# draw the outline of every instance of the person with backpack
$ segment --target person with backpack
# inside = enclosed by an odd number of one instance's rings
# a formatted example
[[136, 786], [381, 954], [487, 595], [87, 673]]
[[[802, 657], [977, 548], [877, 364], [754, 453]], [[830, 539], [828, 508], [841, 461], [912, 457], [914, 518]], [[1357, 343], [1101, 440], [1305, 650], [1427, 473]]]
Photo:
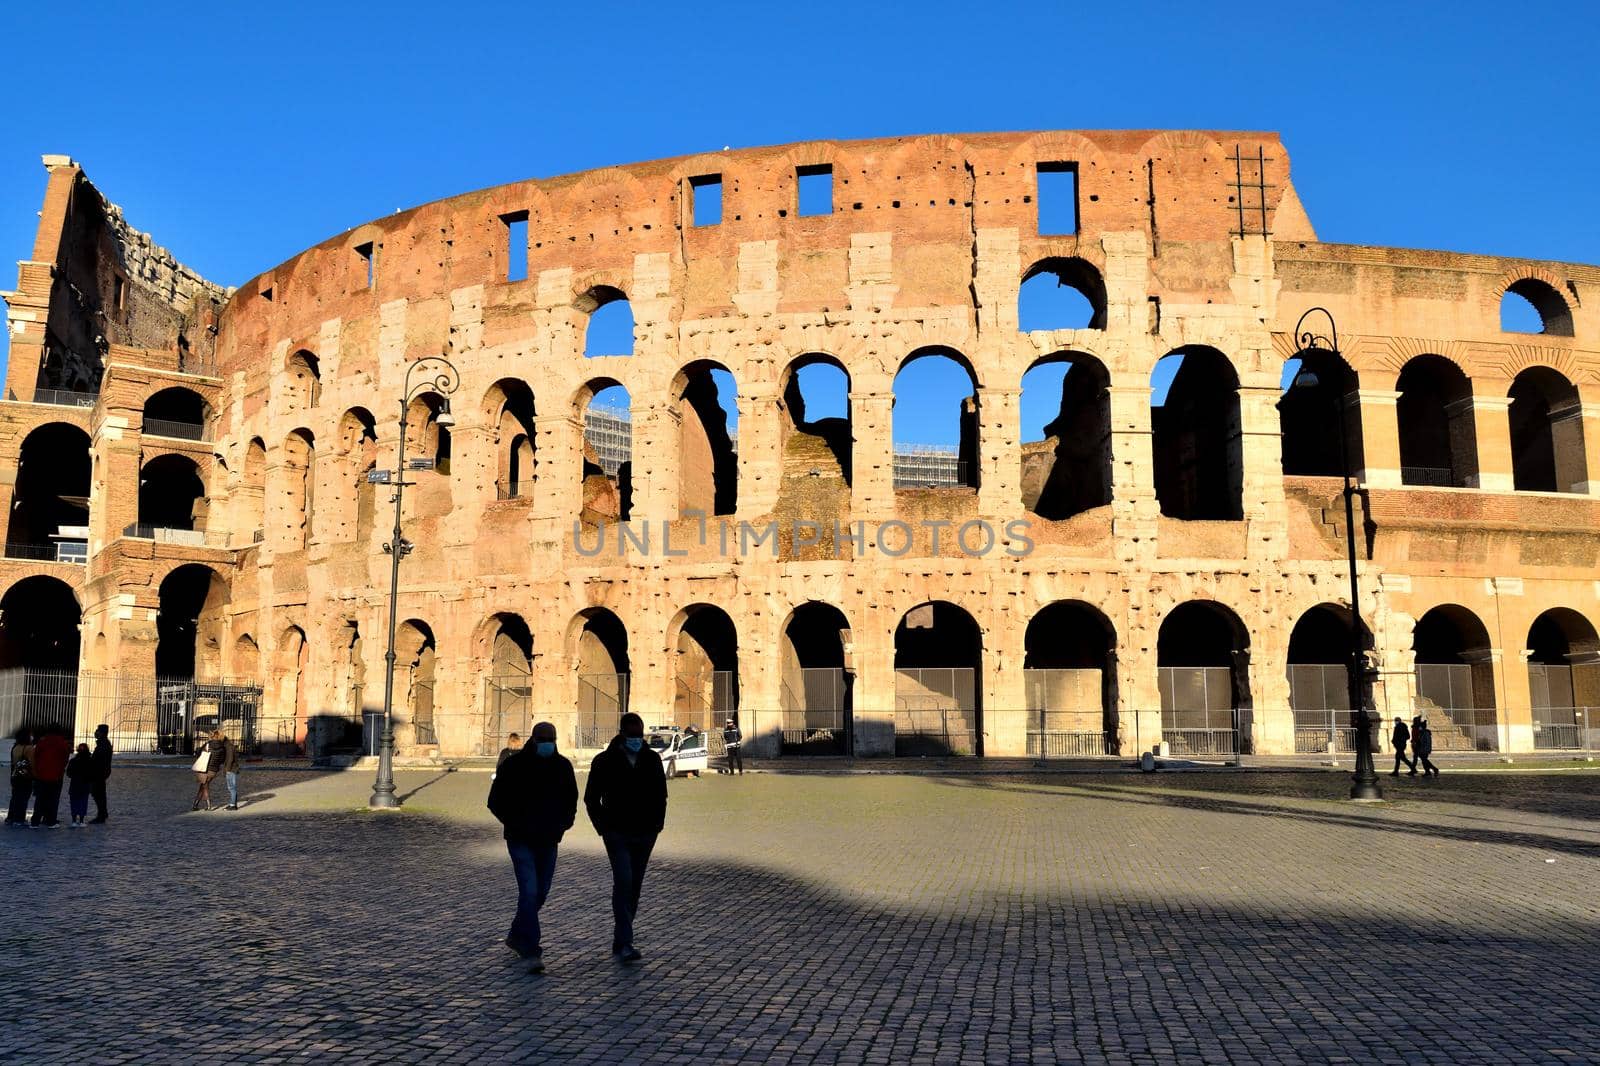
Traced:
[[1398, 776], [1402, 763], [1415, 773], [1415, 761], [1406, 757], [1406, 749], [1411, 739], [1411, 733], [1400, 716], [1395, 716], [1391, 738], [1391, 742], [1395, 757], [1394, 769], [1389, 776]]
[[52, 723], [44, 728], [34, 748], [32, 763], [34, 799], [32, 826], [59, 827], [58, 813], [59, 802], [67, 765], [72, 753], [71, 745], [64, 728], [58, 724]]
[[8, 825], [26, 825], [29, 803], [33, 789], [32, 759], [34, 752], [33, 731], [23, 726], [16, 731], [10, 757], [9, 773], [11, 788], [10, 802], [6, 819]]
[[100, 723], [94, 732], [95, 744], [93, 751], [93, 762], [95, 773], [90, 786], [90, 793], [96, 805], [96, 817], [92, 820], [92, 824], [104, 824], [108, 818], [107, 791], [107, 782], [111, 773], [113, 752], [113, 748], [108, 738], [109, 729], [105, 723]]

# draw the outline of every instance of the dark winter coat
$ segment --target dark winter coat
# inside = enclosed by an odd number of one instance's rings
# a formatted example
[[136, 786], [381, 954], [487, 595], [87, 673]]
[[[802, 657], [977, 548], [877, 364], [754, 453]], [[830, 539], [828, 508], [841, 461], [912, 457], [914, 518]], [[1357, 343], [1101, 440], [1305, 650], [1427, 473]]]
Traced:
[[730, 750], [738, 748], [742, 745], [742, 734], [737, 726], [730, 726], [723, 729], [722, 734], [725, 748]]
[[537, 846], [550, 846], [560, 842], [564, 834], [575, 822], [578, 794], [574, 770], [570, 761], [560, 754], [541, 756], [530, 746], [512, 753], [500, 763], [489, 792], [487, 806], [504, 827], [504, 837], [507, 841]]
[[597, 832], [602, 835], [651, 836], [659, 833], [664, 826], [667, 803], [667, 789], [664, 771], [659, 755], [647, 745], [638, 752], [631, 766], [623, 746], [623, 738], [619, 735], [592, 762], [584, 797], [587, 812]]
[[112, 765], [113, 747], [107, 738], [97, 738], [93, 753], [93, 761], [98, 779], [102, 781], [107, 780], [111, 773]]
[[222, 741], [223, 747], [223, 757], [221, 765], [222, 772], [238, 774], [240, 768], [241, 758], [241, 752], [238, 744], [230, 738], [226, 738]]
[[64, 772], [69, 780], [69, 795], [76, 796], [86, 795], [90, 792], [92, 784], [99, 779], [92, 755], [85, 753], [73, 754]]
[[1404, 722], [1397, 722], [1393, 728], [1391, 741], [1393, 749], [1400, 752], [1404, 751], [1410, 739], [1410, 731]]
[[1431, 731], [1424, 726], [1418, 729], [1412, 739], [1413, 752], [1417, 755], [1423, 757], [1430, 756], [1433, 749], [1433, 743]]

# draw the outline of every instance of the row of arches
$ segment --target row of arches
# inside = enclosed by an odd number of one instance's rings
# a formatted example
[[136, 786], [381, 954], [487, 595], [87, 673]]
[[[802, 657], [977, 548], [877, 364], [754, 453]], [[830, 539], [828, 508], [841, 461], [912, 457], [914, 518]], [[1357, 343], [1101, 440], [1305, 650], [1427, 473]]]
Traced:
[[[963, 606], [943, 600], [920, 604], [901, 615], [893, 635], [895, 751], [934, 735], [981, 754], [985, 734], [986, 649], [982, 628]], [[1040, 735], [1117, 735], [1126, 671], [1118, 669], [1118, 636], [1112, 621], [1090, 603], [1063, 599], [1039, 609], [1025, 628], [1021, 666], [1030, 730]], [[1157, 688], [1163, 731], [1232, 730], [1252, 703], [1251, 632], [1235, 612], [1214, 600], [1177, 604], [1161, 621], [1156, 646]], [[1498, 747], [1502, 697], [1489, 630], [1471, 610], [1444, 603], [1420, 615], [1412, 630], [1411, 705], [1396, 712], [1438, 715], [1449, 745]], [[852, 626], [838, 606], [809, 600], [789, 614], [775, 650], [780, 706], [759, 711], [780, 714], [801, 745], [820, 732], [851, 737], [856, 679]], [[221, 644], [228, 587], [218, 573], [197, 563], [170, 570], [159, 585], [153, 668], [160, 679], [266, 678], [255, 634], [237, 635], [225, 655]], [[677, 612], [665, 634], [670, 661], [672, 722], [707, 728], [741, 711], [740, 631], [728, 613], [713, 603], [694, 603]], [[1600, 636], [1586, 617], [1568, 608], [1551, 608], [1533, 621], [1523, 648], [1535, 718], [1560, 728], [1573, 709], [1600, 704]], [[13, 584], [0, 599], [0, 668], [74, 672], [82, 660], [80, 608], [70, 585], [40, 574]], [[618, 613], [596, 606], [572, 619], [563, 651], [578, 682], [571, 726], [579, 743], [608, 735], [631, 702], [630, 633]], [[1348, 710], [1349, 610], [1325, 603], [1303, 613], [1291, 631], [1284, 662], [1289, 709], [1297, 714]], [[279, 710], [306, 719], [309, 670], [327, 670], [360, 713], [365, 672], [359, 624], [349, 620], [324, 655], [297, 624], [278, 634], [271, 671]], [[489, 675], [488, 693], [513, 693], [522, 710], [532, 714], [536, 691], [534, 631], [523, 616], [501, 611], [478, 626], [468, 658]], [[439, 649], [432, 625], [412, 616], [397, 629], [397, 691], [417, 744], [434, 743], [434, 696]], [[1362, 644], [1371, 650], [1372, 638], [1363, 625]], [[559, 712], [541, 698], [540, 713]]]

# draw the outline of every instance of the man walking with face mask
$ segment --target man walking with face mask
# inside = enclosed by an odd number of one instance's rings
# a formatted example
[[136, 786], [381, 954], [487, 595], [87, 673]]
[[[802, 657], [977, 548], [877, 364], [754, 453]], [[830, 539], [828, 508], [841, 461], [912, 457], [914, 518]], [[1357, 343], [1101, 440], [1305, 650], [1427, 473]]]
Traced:
[[627, 965], [641, 960], [642, 956], [633, 944], [633, 924], [637, 913], [646, 867], [657, 837], [664, 825], [667, 801], [666, 781], [660, 757], [644, 743], [644, 725], [642, 717], [631, 713], [622, 715], [620, 731], [608, 747], [593, 760], [584, 798], [589, 817], [603, 839], [613, 874], [612, 902], [614, 917], [613, 956]]
[[508, 755], [499, 766], [489, 794], [487, 805], [504, 827], [504, 835], [518, 885], [517, 911], [504, 943], [529, 962], [532, 974], [544, 972], [539, 911], [548, 895], [556, 867], [558, 846], [566, 830], [574, 824], [578, 795], [574, 771], [570, 761], [556, 752], [556, 727], [547, 721], [533, 726], [532, 743]]

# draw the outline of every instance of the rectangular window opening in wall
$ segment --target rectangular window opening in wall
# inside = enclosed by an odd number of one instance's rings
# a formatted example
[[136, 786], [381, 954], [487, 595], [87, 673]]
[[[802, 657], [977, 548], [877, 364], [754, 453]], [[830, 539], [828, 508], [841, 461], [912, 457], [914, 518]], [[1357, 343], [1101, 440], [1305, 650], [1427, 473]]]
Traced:
[[528, 278], [528, 256], [529, 242], [528, 213], [524, 211], [499, 216], [506, 229], [507, 247], [506, 262], [507, 266], [506, 281], [520, 281]]
[[119, 312], [125, 310], [125, 281], [119, 276], [113, 276], [113, 308]]
[[365, 284], [368, 289], [374, 288], [376, 264], [375, 247], [372, 241], [355, 247], [356, 252], [363, 262], [365, 277]]
[[1038, 162], [1037, 167], [1038, 189], [1038, 234], [1043, 235], [1071, 235], [1079, 232], [1078, 198], [1078, 168], [1076, 162]]
[[722, 220], [722, 178], [720, 173], [689, 178], [691, 201], [692, 225], [696, 227], [719, 225]]
[[833, 210], [833, 172], [830, 164], [796, 167], [798, 191], [798, 212], [800, 216], [830, 215]]

